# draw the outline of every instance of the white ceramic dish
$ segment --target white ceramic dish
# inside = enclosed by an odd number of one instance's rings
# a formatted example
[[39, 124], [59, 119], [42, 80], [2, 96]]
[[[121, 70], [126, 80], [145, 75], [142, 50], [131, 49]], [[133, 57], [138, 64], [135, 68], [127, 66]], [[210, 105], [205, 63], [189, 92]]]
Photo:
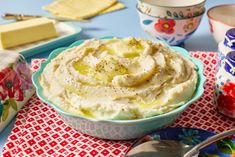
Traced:
[[35, 42], [28, 44], [23, 45], [12, 48], [6, 49], [7, 50], [13, 51], [19, 53], [20, 53], [25, 57], [30, 57], [30, 56], [38, 54], [58, 47], [62, 45], [69, 44], [75, 40], [82, 29], [80, 27], [76, 26], [71, 22], [56, 22], [55, 26], [57, 31], [59, 35], [58, 37], [46, 40]]
[[223, 40], [225, 35], [228, 29], [235, 28], [235, 4], [227, 4], [225, 5], [220, 5], [213, 7], [208, 10], [207, 15], [209, 20], [210, 30], [213, 35], [213, 36], [217, 43], [218, 43]]
[[205, 0], [139, 0], [137, 1], [138, 5], [137, 4], [138, 8], [144, 13], [148, 15], [154, 16], [162, 18], [181, 19], [189, 18], [200, 15], [201, 14], [205, 11], [204, 4], [205, 6]]

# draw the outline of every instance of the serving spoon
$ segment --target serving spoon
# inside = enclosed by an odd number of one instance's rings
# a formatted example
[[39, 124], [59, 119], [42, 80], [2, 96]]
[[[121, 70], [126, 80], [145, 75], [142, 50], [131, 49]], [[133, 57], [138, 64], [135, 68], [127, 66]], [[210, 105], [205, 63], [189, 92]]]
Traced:
[[145, 142], [139, 145], [138, 145], [129, 151], [126, 155], [126, 157], [174, 157], [197, 157], [200, 150], [217, 141], [229, 136], [231, 136], [235, 134], [235, 128], [212, 136], [200, 143], [195, 146], [189, 145], [184, 144], [179, 141], [171, 140], [156, 140]]

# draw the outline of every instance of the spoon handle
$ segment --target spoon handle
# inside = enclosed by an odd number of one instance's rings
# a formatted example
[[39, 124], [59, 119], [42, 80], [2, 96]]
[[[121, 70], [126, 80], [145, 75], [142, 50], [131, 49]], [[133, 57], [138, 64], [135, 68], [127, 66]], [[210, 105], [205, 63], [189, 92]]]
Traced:
[[213, 143], [226, 137], [231, 136], [235, 134], [235, 128], [230, 130], [229, 130], [213, 136], [207, 139], [199, 144], [195, 146], [186, 153], [185, 154], [183, 157], [191, 157], [197, 154], [199, 150]]

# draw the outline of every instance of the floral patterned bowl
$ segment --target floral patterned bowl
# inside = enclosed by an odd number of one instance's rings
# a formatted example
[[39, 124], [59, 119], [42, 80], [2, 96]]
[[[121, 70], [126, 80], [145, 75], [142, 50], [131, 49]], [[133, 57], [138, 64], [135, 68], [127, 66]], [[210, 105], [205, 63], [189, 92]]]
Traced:
[[180, 19], [182, 19], [194, 17], [202, 14], [205, 10], [204, 6], [206, 0], [138, 0], [137, 2], [137, 6], [139, 10], [148, 15], [155, 16], [161, 18]]
[[[203, 66], [202, 62], [195, 58], [191, 58], [186, 50], [182, 48], [178, 47], [170, 47], [185, 57], [190, 59], [194, 62], [198, 69], [198, 73], [199, 77], [198, 80], [198, 84], [194, 95], [189, 101], [177, 108], [169, 112], [160, 115], [147, 118], [132, 120], [100, 120], [72, 114], [63, 110], [59, 107], [47, 99], [43, 94], [43, 90], [39, 82], [39, 78], [42, 72], [48, 63], [54, 58], [62, 52], [67, 49], [72, 47], [77, 46], [84, 42], [84, 40], [79, 40], [67, 48], [60, 48], [53, 51], [50, 55], [46, 62], [42, 63], [40, 69], [35, 73], [34, 73], [32, 78], [34, 86], [36, 87], [36, 92], [39, 98], [46, 103], [55, 109], [60, 116], [66, 124], [79, 131], [82, 133], [104, 139], [117, 140], [124, 140], [137, 138], [142, 136], [158, 128], [161, 128], [169, 125], [173, 123], [186, 108], [191, 104], [200, 98], [204, 91], [203, 85], [206, 79], [203, 73]], [[105, 37], [108, 38], [114, 38], [112, 37]]]
[[187, 39], [195, 32], [199, 25], [204, 12], [201, 14], [197, 16], [191, 18], [183, 19], [175, 19], [161, 18], [153, 16], [148, 15], [139, 10], [137, 6], [137, 11], [139, 15], [141, 27], [143, 28], [145, 32], [154, 38], [160, 40], [164, 41], [169, 44], [172, 45], [179, 45], [181, 44]]

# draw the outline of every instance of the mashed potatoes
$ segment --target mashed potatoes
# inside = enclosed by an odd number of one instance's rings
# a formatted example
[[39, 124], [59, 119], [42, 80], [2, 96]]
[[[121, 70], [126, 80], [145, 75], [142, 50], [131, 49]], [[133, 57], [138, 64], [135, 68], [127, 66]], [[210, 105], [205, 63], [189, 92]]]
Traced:
[[98, 119], [117, 119], [121, 120], [145, 118], [168, 112], [187, 102], [193, 95], [196, 88], [198, 76], [195, 65], [188, 59], [160, 43], [156, 43], [146, 40], [133, 38], [117, 39], [94, 39], [88, 40], [78, 46], [65, 50], [47, 64], [40, 77], [40, 83], [43, 89], [44, 96], [64, 110], [73, 114]]

